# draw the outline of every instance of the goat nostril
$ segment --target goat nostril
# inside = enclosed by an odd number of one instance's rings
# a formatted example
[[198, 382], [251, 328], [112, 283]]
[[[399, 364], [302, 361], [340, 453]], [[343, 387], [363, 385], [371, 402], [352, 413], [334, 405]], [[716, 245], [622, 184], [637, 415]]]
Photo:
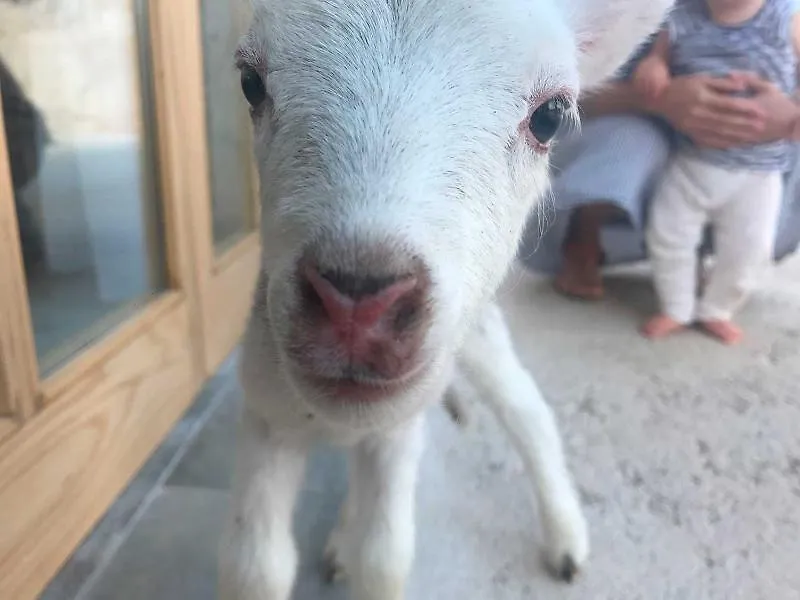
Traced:
[[407, 303], [399, 304], [417, 285], [417, 280], [414, 276], [400, 279], [393, 277], [359, 277], [339, 274], [333, 275], [329, 272], [321, 273], [312, 267], [305, 267], [300, 287], [300, 292], [304, 302], [305, 310], [323, 315], [336, 324], [357, 323], [361, 326], [372, 326], [394, 307], [398, 309], [391, 322], [397, 327], [399, 317], [401, 325], [405, 327], [413, 317], [417, 309]]
[[301, 280], [300, 285], [300, 293], [305, 309], [317, 313], [325, 311], [325, 306], [322, 298], [316, 287], [311, 283], [310, 279], [306, 277]]
[[394, 330], [398, 332], [402, 332], [411, 328], [418, 319], [420, 312], [420, 305], [415, 301], [410, 301], [402, 302], [394, 316], [393, 323]]
[[338, 271], [323, 271], [318, 274], [326, 280], [339, 292], [345, 296], [354, 300], [358, 300], [364, 297], [373, 296], [388, 288], [401, 278], [392, 276], [380, 277], [375, 277], [371, 276], [361, 277], [351, 274]]

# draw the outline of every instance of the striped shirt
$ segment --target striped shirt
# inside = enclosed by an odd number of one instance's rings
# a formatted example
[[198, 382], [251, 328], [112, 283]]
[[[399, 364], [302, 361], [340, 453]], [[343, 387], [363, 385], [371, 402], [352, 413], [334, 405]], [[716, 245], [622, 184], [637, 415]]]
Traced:
[[[734, 70], [754, 72], [776, 85], [787, 95], [792, 95], [796, 87], [797, 60], [792, 39], [792, 23], [797, 3], [792, 0], [766, 0], [758, 13], [746, 22], [735, 25], [721, 25], [712, 21], [705, 0], [679, 0], [666, 23], [670, 41], [670, 71], [675, 76], [702, 73], [724, 76]], [[722, 167], [786, 171], [793, 164], [795, 147], [791, 142], [782, 141], [721, 150], [696, 147], [686, 136], [679, 135], [677, 139], [679, 148]]]

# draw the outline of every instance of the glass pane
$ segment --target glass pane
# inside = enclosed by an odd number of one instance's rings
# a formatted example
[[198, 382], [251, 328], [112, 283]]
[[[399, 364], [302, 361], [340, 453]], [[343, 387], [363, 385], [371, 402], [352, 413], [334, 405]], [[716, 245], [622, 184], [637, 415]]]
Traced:
[[127, 0], [71, 0], [67, 3], [48, 0], [0, 0], [0, 71], [4, 119], [40, 369], [47, 372], [110, 329], [156, 291], [164, 289], [165, 278], [160, 216], [154, 191], [155, 176], [148, 130], [150, 103], [141, 100], [149, 96], [141, 70], [146, 61], [139, 43], [144, 1], [137, 4]]
[[216, 249], [219, 253], [255, 228], [254, 206], [253, 165], [248, 107], [240, 91], [238, 73], [233, 67], [233, 55], [238, 42], [247, 25], [249, 3], [238, 0], [202, 0], [203, 44], [210, 168], [213, 234]]

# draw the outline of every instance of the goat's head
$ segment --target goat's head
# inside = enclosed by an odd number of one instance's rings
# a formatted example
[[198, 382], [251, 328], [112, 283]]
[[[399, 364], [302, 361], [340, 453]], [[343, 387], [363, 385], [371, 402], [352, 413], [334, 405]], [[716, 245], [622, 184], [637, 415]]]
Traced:
[[243, 91], [251, 106], [262, 195], [263, 267], [269, 275], [267, 298], [272, 332], [290, 379], [312, 408], [336, 420], [368, 420], [387, 408], [398, 415], [416, 409], [415, 403], [433, 399], [423, 388], [441, 376], [481, 306], [495, 292], [512, 260], [529, 212], [548, 187], [548, 148], [561, 123], [577, 119], [576, 100], [580, 87], [594, 86], [612, 73], [663, 18], [669, 0], [256, 0], [253, 21], [237, 52]]

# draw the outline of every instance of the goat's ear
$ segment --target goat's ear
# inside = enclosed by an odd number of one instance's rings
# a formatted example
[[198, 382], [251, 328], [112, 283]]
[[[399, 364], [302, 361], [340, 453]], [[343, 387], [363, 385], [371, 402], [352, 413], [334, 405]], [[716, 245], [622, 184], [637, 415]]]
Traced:
[[578, 62], [582, 89], [591, 88], [603, 82], [614, 74], [646, 39], [660, 27], [675, 1], [673, 0], [554, 0], [563, 3], [567, 11], [567, 17], [578, 44]]

